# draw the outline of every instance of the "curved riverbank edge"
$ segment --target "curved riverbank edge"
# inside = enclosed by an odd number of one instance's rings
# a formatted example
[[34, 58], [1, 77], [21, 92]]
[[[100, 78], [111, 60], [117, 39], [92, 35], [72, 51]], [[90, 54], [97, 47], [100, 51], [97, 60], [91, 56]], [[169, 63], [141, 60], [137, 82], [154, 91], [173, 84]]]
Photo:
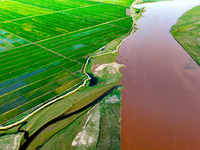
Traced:
[[[179, 17], [177, 21], [171, 28], [170, 32], [175, 40], [178, 42], [193, 59], [200, 67], [200, 58], [199, 60], [200, 55], [196, 55], [193, 53], [198, 53], [198, 49], [196, 48], [195, 48], [197, 44], [199, 38], [197, 34], [196, 35], [194, 34], [192, 35], [192, 41], [191, 38], [191, 37], [187, 37], [189, 36], [187, 35], [189, 32], [192, 33], [198, 33], [198, 29], [197, 31], [194, 29], [197, 29], [199, 24], [199, 19], [195, 19], [191, 21], [189, 17], [191, 14], [192, 17], [193, 10], [195, 13], [197, 17], [198, 15], [198, 10], [199, 9], [195, 10], [196, 8], [200, 8], [200, 5], [196, 5], [198, 6], [195, 6], [186, 12], [180, 17]], [[188, 47], [188, 42], [184, 41], [182, 37], [181, 39], [179, 34], [184, 34], [181, 36], [183, 36], [189, 40], [190, 41], [190, 45]], [[182, 19], [185, 17], [188, 17], [187, 20], [187, 24], [183, 24], [181, 20]], [[185, 28], [184, 31], [181, 31], [180, 27], [181, 28]], [[196, 17], [194, 16], [193, 16], [194, 18]], [[185, 23], [185, 18], [184, 21]], [[186, 34], [185, 36], [183, 35]], [[191, 31], [188, 31], [189, 30]]]
[[[45, 104], [28, 115], [22, 119], [21, 120], [9, 125], [0, 127], [0, 130], [5, 131], [5, 130], [9, 130], [11, 128], [18, 126], [24, 122], [29, 118], [35, 114], [36, 113], [50, 105], [70, 95], [76, 92], [83, 87], [85, 87], [88, 81], [91, 79], [89, 75], [87, 74], [86, 69], [88, 65], [88, 63], [91, 58], [105, 55], [110, 54], [114, 54], [118, 52], [120, 46], [123, 44], [124, 40], [129, 37], [135, 30], [134, 25], [133, 27], [133, 29], [129, 35], [129, 36], [128, 36], [121, 41], [120, 44], [119, 43], [114, 51], [113, 51], [100, 54], [97, 55], [93, 54], [88, 58], [84, 67], [83, 72], [88, 78], [83, 81], [83, 84], [82, 84], [77, 88], [70, 92], [51, 101]], [[134, 2], [133, 3], [130, 8], [131, 9], [131, 13], [133, 20], [133, 24], [134, 24], [134, 17], [133, 6], [136, 4], [137, 0]]]
[[189, 55], [190, 55], [193, 60], [200, 66], [200, 62], [199, 64], [195, 58], [195, 54], [194, 56], [193, 54], [188, 52], [187, 48], [185, 47], [183, 43], [181, 43], [181, 41], [177, 39], [178, 38], [174, 36], [171, 32], [171, 29], [170, 32], [172, 35], [174, 39], [178, 44], [182, 46], [182, 47], [188, 54]]

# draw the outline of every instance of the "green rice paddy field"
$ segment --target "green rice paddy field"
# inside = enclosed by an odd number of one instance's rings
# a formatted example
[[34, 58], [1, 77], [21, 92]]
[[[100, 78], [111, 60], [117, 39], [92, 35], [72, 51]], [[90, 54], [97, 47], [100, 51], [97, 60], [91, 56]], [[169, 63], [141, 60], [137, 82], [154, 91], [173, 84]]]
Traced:
[[132, 25], [132, 18], [125, 14], [127, 7], [120, 2], [115, 4], [108, 4], [99, 2], [83, 0], [78, 0], [74, 1], [70, 0], [52, 0], [50, 3], [49, 0], [0, 0], [0, 125], [11, 119], [25, 112], [68, 92], [81, 84], [87, 77], [82, 70], [87, 59], [91, 54], [109, 42], [129, 32]]

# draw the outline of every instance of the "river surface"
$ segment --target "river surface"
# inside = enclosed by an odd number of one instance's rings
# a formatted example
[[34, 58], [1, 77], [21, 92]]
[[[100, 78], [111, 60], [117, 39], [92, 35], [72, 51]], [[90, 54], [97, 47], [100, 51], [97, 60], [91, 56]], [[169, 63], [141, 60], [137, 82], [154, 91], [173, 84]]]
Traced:
[[122, 92], [122, 129], [121, 133], [122, 141], [122, 150], [200, 150], [200, 68], [190, 56], [178, 43], [169, 32], [171, 28], [182, 14], [193, 7], [200, 4], [200, 0], [174, 0], [176, 1], [161, 2], [146, 4], [142, 4], [147, 10], [143, 15], [145, 16], [139, 20], [137, 24], [139, 29], [123, 43], [119, 50], [119, 56], [117, 57], [117, 61], [126, 65], [121, 71], [123, 73], [123, 77], [122, 81], [125, 88]]

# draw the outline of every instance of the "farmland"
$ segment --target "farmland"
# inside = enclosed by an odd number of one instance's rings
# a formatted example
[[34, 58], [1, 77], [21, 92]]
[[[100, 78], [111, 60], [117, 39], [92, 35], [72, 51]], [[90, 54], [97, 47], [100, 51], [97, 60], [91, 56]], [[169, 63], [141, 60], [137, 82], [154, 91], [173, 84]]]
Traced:
[[[123, 66], [118, 64], [115, 61], [117, 54], [115, 50], [122, 40], [128, 36], [132, 30], [133, 17], [126, 15], [126, 9], [130, 7], [130, 1], [123, 1], [123, 3], [114, 3], [111, 1], [102, 2], [98, 1], [76, 0], [75, 2], [71, 0], [54, 0], [50, 2], [49, 0], [32, 0], [28, 1], [22, 0], [6, 0], [0, 2], [1, 13], [0, 18], [0, 86], [0, 142], [1, 148], [8, 147], [12, 149], [37, 149], [39, 146], [42, 149], [50, 149], [53, 147], [57, 149], [62, 149], [66, 148], [75, 149], [80, 149], [81, 147], [102, 149], [102, 147], [109, 148], [112, 143], [112, 149], [120, 149], [120, 125], [121, 111], [120, 90], [122, 89], [121, 82], [121, 74], [118, 69]], [[139, 9], [137, 9], [137, 18], [141, 17]]]
[[[31, 110], [47, 102], [72, 90], [82, 83], [87, 77], [82, 70], [89, 55], [102, 47], [109, 42], [129, 32], [132, 24], [132, 18], [124, 14], [127, 7], [89, 1], [79, 0], [75, 2], [69, 1], [65, 2], [61, 1], [55, 1], [52, 3], [48, 3], [48, 1], [30, 1], [16, 0], [14, 1], [0, 1], [0, 9], [1, 9], [6, 11], [1, 11], [0, 30], [0, 116], [0, 124], [17, 116], [29, 110]], [[24, 8], [22, 12], [17, 10]]]

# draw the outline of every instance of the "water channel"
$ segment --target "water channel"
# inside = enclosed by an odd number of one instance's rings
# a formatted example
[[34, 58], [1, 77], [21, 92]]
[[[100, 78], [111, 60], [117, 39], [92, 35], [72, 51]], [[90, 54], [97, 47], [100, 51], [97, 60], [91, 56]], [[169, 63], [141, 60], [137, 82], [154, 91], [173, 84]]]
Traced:
[[121, 132], [122, 144], [122, 149], [127, 150], [196, 150], [200, 149], [200, 68], [187, 52], [178, 43], [169, 32], [171, 28], [182, 14], [193, 7], [200, 4], [200, 0], [175, 0], [173, 1], [168, 1], [138, 5], [135, 7], [140, 7], [145, 6], [147, 11], [143, 14], [144, 16], [137, 22], [139, 30], [138, 30], [123, 43], [119, 50], [119, 56], [117, 57], [117, 61], [126, 65], [121, 71], [123, 75], [122, 81], [125, 88], [122, 92], [122, 128]]

